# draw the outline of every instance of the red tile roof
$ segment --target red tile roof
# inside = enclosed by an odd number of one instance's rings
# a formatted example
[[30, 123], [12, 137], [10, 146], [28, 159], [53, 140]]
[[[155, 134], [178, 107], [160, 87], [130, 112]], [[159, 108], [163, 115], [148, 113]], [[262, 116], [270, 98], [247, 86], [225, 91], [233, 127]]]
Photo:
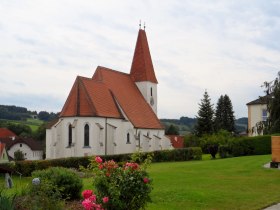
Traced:
[[150, 106], [146, 101], [141, 93], [135, 84], [131, 79], [130, 75], [103, 67], [98, 67], [93, 77], [93, 80], [98, 81], [101, 77], [103, 83], [109, 88], [112, 93], [112, 95], [116, 102], [120, 107], [124, 113], [134, 126], [138, 128], [154, 128], [161, 129], [163, 128], [159, 120], [154, 112]]
[[156, 115], [150, 106], [146, 101], [136, 85], [134, 81], [149, 81], [157, 83], [153, 67], [148, 45], [146, 34], [144, 30], [139, 30], [139, 32], [133, 60], [131, 74], [124, 73], [103, 67], [98, 66], [92, 78], [93, 79], [78, 76], [72, 88], [65, 104], [61, 112], [60, 117], [83, 116], [93, 116], [115, 118], [124, 119], [126, 116], [130, 122], [137, 128], [164, 129]]
[[33, 139], [27, 138], [18, 137], [14, 140], [9, 139], [11, 138], [2, 138], [1, 137], [0, 142], [6, 144], [6, 149], [8, 150], [14, 145], [19, 143], [23, 143], [28, 145], [32, 150], [43, 150], [43, 147], [42, 142], [37, 141]]
[[17, 137], [17, 135], [8, 129], [6, 128], [0, 128], [0, 138], [13, 137]]
[[130, 73], [131, 77], [134, 82], [147, 81], [153, 82], [154, 83], [158, 83], [155, 74], [151, 57], [147, 39], [145, 30], [140, 29], [138, 35], [137, 41], [134, 53], [132, 64]]
[[97, 82], [89, 78], [82, 77], [78, 76], [74, 84], [66, 102], [61, 112], [60, 116], [66, 117], [73, 116], [95, 116], [117, 118], [123, 118], [116, 106], [115, 102], [109, 89], [101, 82]]
[[173, 147], [176, 148], [184, 148], [184, 138], [183, 136], [175, 135], [168, 135], [168, 136], [171, 141]]

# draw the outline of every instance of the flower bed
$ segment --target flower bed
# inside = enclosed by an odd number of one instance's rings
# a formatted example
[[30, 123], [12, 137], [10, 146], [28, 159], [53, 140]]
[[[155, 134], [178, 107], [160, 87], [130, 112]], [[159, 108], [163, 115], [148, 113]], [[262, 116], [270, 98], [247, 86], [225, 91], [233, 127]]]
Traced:
[[106, 161], [104, 162], [101, 157], [95, 157], [90, 166], [94, 173], [94, 187], [96, 191], [95, 195], [92, 190], [85, 190], [82, 194], [84, 198], [83, 205], [86, 210], [116, 209], [120, 210], [129, 209], [140, 209], [146, 206], [147, 202], [151, 201], [150, 197], [150, 193], [152, 189], [152, 181], [149, 176], [146, 170], [147, 165], [151, 162], [151, 158], [147, 158], [142, 165], [135, 162], [127, 162], [121, 166], [112, 160]]

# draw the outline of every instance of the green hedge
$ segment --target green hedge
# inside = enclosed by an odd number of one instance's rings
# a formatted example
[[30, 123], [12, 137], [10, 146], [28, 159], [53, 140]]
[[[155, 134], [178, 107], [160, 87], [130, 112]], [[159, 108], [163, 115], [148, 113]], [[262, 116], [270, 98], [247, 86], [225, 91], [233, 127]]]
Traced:
[[[72, 168], [79, 169], [79, 166], [87, 167], [89, 165], [91, 157], [70, 157], [68, 158], [64, 158], [48, 160], [43, 160], [31, 161], [27, 160], [23, 161], [18, 161], [14, 163], [9, 163], [1, 164], [7, 167], [12, 168], [16, 171], [20, 173], [24, 176], [30, 176], [33, 171], [45, 169], [51, 167], [59, 167]], [[179, 161], [196, 160], [202, 160], [202, 151], [200, 147], [188, 147], [190, 148], [174, 149], [172, 150], [156, 151], [149, 153], [144, 153], [144, 156], [149, 154], [153, 154], [153, 162]], [[113, 160], [117, 162], [125, 162], [131, 160], [131, 154], [120, 154], [118, 155], [113, 155], [101, 156], [103, 160]]]
[[269, 135], [265, 135], [263, 136], [249, 137], [245, 137], [235, 138], [230, 142], [229, 143], [229, 154], [236, 157], [237, 156], [256, 155], [260, 155], [271, 154], [271, 136]]

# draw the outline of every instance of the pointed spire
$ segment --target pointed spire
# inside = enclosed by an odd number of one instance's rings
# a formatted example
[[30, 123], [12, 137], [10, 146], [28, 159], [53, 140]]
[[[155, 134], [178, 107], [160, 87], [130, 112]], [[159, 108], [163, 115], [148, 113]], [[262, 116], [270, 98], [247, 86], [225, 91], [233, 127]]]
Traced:
[[130, 73], [131, 77], [134, 82], [147, 81], [149, 81], [153, 83], [158, 83], [155, 74], [149, 48], [145, 30], [139, 29], [139, 31], [135, 49], [132, 64]]

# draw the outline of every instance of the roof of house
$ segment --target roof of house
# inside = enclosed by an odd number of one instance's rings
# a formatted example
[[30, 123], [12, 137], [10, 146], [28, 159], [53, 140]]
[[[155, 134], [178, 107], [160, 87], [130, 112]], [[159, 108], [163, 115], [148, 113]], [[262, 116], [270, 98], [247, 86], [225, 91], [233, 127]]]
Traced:
[[92, 78], [87, 78], [79, 76], [77, 77], [61, 112], [60, 117], [86, 116], [93, 116], [113, 118], [124, 119], [128, 119], [136, 128], [164, 129], [151, 107], [146, 101], [136, 85], [135, 80], [140, 81], [140, 78], [145, 80], [157, 83], [153, 68], [145, 31], [140, 29], [139, 32], [134, 56], [133, 60], [138, 64], [132, 64], [132, 70], [139, 64], [139, 75], [134, 69], [130, 74], [124, 73], [104, 67], [98, 66]]
[[17, 135], [8, 129], [6, 128], [0, 128], [0, 138], [12, 137], [16, 137]]
[[26, 138], [17, 137], [15, 140], [13, 140], [9, 138], [0, 138], [0, 142], [4, 143], [5, 145], [6, 143], [6, 149], [9, 150], [13, 145], [23, 143], [27, 145], [32, 149], [30, 150], [43, 150], [43, 146], [42, 143], [35, 140], [34, 139]]
[[172, 146], [175, 148], [183, 148], [184, 146], [184, 137], [179, 135], [167, 135], [168, 137], [171, 141]]
[[268, 95], [260, 97], [259, 98], [248, 103], [245, 105], [254, 105], [263, 104], [267, 104], [268, 103], [268, 99], [272, 97], [272, 95]]

